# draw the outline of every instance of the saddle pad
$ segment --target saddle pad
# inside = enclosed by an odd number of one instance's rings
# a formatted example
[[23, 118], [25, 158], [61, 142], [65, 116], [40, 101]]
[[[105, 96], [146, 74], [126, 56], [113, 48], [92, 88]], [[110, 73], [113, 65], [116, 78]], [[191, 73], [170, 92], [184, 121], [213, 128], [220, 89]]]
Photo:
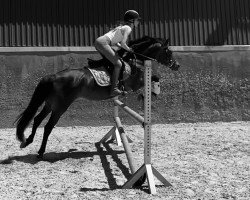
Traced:
[[103, 67], [97, 67], [99, 68], [92, 69], [88, 68], [92, 74], [94, 78], [95, 79], [97, 84], [100, 86], [107, 86], [111, 85], [110, 76], [110, 75], [107, 70]]
[[[88, 68], [92, 74], [96, 82], [99, 86], [107, 86], [111, 85], [111, 77], [109, 73], [106, 69], [105, 67], [99, 67], [97, 68]], [[125, 62], [125, 64], [123, 74], [123, 80], [126, 80], [131, 74], [131, 68], [128, 63]]]

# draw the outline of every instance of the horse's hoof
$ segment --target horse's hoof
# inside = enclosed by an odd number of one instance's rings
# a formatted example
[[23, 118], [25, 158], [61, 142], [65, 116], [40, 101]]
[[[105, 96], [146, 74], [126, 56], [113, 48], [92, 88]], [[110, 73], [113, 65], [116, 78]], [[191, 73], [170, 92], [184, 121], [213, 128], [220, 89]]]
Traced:
[[26, 143], [27, 142], [22, 142], [20, 146], [20, 148], [25, 148], [27, 146]]

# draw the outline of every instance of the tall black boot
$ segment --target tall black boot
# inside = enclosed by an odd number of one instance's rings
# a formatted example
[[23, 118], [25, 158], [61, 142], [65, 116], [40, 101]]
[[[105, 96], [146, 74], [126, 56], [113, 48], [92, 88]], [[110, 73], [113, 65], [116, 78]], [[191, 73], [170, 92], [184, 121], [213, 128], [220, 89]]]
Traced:
[[121, 95], [124, 93], [120, 90], [119, 90], [118, 86], [119, 82], [118, 80], [120, 72], [120, 68], [116, 67], [115, 66], [112, 74], [111, 83], [111, 88], [110, 95], [112, 96], [116, 96]]

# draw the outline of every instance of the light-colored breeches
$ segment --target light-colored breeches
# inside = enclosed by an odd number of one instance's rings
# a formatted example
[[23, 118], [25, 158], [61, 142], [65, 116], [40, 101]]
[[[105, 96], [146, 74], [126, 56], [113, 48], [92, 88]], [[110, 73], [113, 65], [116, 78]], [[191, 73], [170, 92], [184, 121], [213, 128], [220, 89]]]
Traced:
[[104, 56], [116, 67], [121, 68], [122, 66], [122, 64], [119, 58], [119, 57], [113, 49], [111, 48], [109, 38], [105, 36], [100, 36], [102, 37], [97, 38], [94, 45], [98, 52], [102, 54]]

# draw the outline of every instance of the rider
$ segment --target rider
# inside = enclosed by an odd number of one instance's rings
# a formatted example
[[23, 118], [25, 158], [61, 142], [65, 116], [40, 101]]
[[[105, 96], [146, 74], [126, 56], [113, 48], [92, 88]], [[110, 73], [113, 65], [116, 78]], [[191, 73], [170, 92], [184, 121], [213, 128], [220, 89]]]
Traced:
[[111, 30], [107, 33], [97, 38], [94, 45], [98, 52], [107, 58], [114, 66], [114, 68], [111, 80], [111, 88], [110, 95], [113, 96], [121, 95], [122, 91], [118, 89], [118, 80], [122, 64], [119, 57], [116, 52], [112, 49], [112, 46], [117, 46], [121, 48], [123, 48], [128, 51], [132, 51], [132, 49], [128, 47], [126, 43], [128, 38], [134, 27], [137, 27], [139, 23], [140, 17], [137, 11], [133, 10], [129, 10], [125, 12], [124, 17], [124, 23], [121, 25]]

